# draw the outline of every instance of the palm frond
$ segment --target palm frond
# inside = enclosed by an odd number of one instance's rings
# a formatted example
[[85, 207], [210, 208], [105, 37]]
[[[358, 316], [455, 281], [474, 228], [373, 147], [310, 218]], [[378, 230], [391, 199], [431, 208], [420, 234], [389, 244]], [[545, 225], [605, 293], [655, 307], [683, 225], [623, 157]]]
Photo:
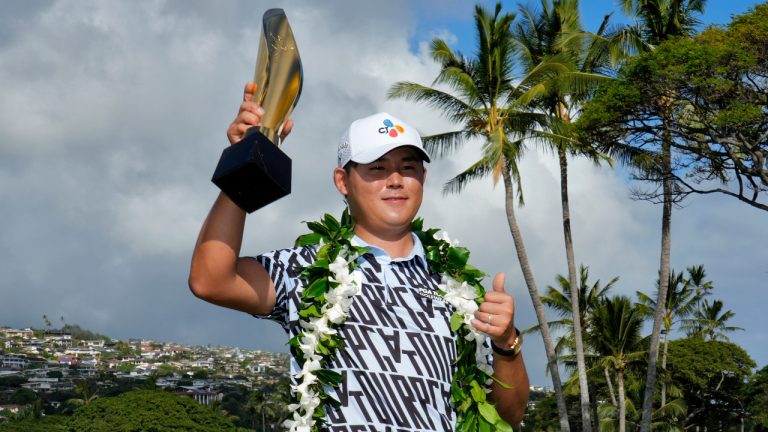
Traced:
[[484, 159], [481, 159], [464, 171], [451, 179], [444, 184], [442, 191], [444, 195], [459, 193], [466, 187], [469, 182], [485, 177], [490, 173], [492, 169], [488, 162]]
[[439, 38], [435, 38], [437, 39], [433, 39], [430, 45], [430, 51], [432, 55], [433, 60], [443, 65], [450, 64], [455, 64], [460, 62], [460, 57], [455, 54], [444, 40]]
[[426, 151], [434, 158], [442, 158], [450, 155], [461, 148], [465, 144], [467, 140], [471, 139], [474, 135], [471, 131], [465, 129], [461, 130], [436, 134], [422, 137], [423, 144]]
[[387, 97], [393, 99], [403, 99], [418, 102], [422, 102], [440, 111], [446, 116], [452, 120], [462, 120], [468, 117], [476, 114], [476, 110], [471, 106], [460, 99], [448, 93], [416, 83], [403, 81], [394, 84], [387, 93]]

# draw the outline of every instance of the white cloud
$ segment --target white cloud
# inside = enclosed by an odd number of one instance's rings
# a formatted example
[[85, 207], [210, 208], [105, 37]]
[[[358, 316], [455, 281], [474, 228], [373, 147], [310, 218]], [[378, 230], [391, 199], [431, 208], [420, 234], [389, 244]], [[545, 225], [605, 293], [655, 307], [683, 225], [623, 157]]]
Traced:
[[447, 29], [444, 28], [440, 29], [436, 29], [430, 33], [430, 39], [441, 39], [447, 43], [451, 47], [458, 43], [458, 37]]
[[188, 254], [193, 245], [200, 227], [200, 216], [206, 209], [202, 207], [197, 193], [184, 186], [170, 185], [171, 186], [139, 191], [135, 194], [118, 198], [114, 211], [114, 234], [117, 239], [129, 247], [134, 253], [142, 255], [160, 254], [183, 255]]

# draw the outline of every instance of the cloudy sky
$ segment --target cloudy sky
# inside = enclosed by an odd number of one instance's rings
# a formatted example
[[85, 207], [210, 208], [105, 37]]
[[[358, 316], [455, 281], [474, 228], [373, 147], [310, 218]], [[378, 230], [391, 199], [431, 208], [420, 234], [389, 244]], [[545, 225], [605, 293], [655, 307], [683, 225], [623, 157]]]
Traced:
[[[294, 161], [293, 194], [248, 217], [243, 254], [254, 254], [289, 245], [305, 230], [299, 221], [315, 219], [324, 212], [339, 213], [343, 205], [331, 182], [337, 140], [350, 120], [384, 110], [410, 121], [427, 135], [453, 127], [429, 108], [385, 100], [386, 88], [399, 79], [429, 84], [438, 71], [425, 46], [436, 35], [467, 52], [472, 45], [471, 4], [457, 0], [412, 2], [157, 1], [135, 2], [99, 1], [4, 1], [0, 27], [0, 325], [43, 327], [43, 314], [111, 336], [245, 347], [276, 351], [286, 350], [284, 333], [275, 325], [204, 303], [190, 295], [186, 282], [190, 255], [200, 225], [218, 192], [209, 179], [226, 142], [225, 129], [234, 116], [254, 66], [262, 12], [271, 6], [285, 8], [298, 43], [305, 74], [304, 91], [294, 117], [297, 125], [283, 148]], [[766, 214], [724, 197], [692, 197], [673, 216], [673, 268], [704, 264], [715, 292], [736, 315], [732, 324], [747, 329], [732, 336], [762, 366], [768, 363], [768, 335], [763, 317], [768, 263]], [[590, 277], [605, 281], [620, 275], [614, 293], [653, 292], [659, 258], [661, 207], [628, 198], [628, 181], [623, 173], [573, 160], [571, 168], [571, 198], [577, 261], [590, 266]], [[490, 180], [477, 182], [459, 196], [442, 197], [440, 186], [479, 156], [471, 144], [459, 156], [431, 163], [422, 213], [428, 226], [441, 226], [473, 251], [473, 263], [490, 273], [507, 272], [508, 289], [518, 300], [517, 325], [525, 328], [536, 322], [506, 224], [501, 186], [494, 189]], [[531, 150], [521, 165], [527, 204], [518, 215], [538, 285], [542, 290], [566, 270], [561, 234], [557, 162], [553, 157]], [[532, 383], [546, 385], [544, 351], [537, 337], [530, 337], [524, 349]], [[705, 20], [726, 23], [731, 14], [744, 12], [753, 1], [713, 5]], [[588, 29], [593, 28], [614, 2], [595, 0], [582, 4]]]

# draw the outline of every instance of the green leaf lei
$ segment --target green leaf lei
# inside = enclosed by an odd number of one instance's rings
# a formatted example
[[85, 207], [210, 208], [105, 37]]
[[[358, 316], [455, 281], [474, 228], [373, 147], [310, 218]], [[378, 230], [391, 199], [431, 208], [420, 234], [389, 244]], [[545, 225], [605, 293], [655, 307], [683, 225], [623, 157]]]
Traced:
[[[327, 213], [319, 222], [306, 222], [311, 233], [300, 236], [296, 241], [297, 246], [318, 246], [315, 262], [304, 268], [301, 275], [306, 287], [301, 293], [299, 318], [303, 330], [288, 342], [294, 349], [296, 359], [302, 371], [295, 376], [297, 384], [292, 386], [296, 403], [289, 406], [294, 416], [283, 424], [291, 431], [322, 431], [325, 425], [325, 405], [339, 407], [340, 403], [324, 391], [325, 386], [338, 388], [343, 376], [329, 368], [338, 350], [344, 346], [344, 340], [338, 332], [346, 318], [332, 315], [326, 296], [331, 296], [339, 302], [336, 291], [355, 286], [357, 280], [359, 290], [360, 271], [354, 272], [359, 266], [356, 259], [366, 252], [368, 248], [351, 245], [354, 234], [354, 223], [346, 209], [339, 221]], [[450, 329], [456, 334], [457, 356], [451, 390], [451, 399], [457, 415], [456, 431], [512, 431], [511, 426], [499, 416], [495, 406], [487, 400], [486, 384], [496, 379], [479, 368], [476, 361], [477, 346], [467, 317], [455, 311], [450, 318]], [[440, 273], [445, 281], [450, 278], [459, 283], [464, 283], [474, 289], [476, 296], [473, 301], [478, 305], [482, 302], [485, 291], [481, 284], [484, 273], [468, 263], [470, 252], [465, 248], [452, 245], [446, 236], [438, 237], [439, 229], [423, 229], [423, 219], [413, 220], [412, 230], [422, 243], [431, 270]], [[323, 327], [328, 332], [318, 334], [317, 327]], [[439, 290], [439, 294], [446, 296], [446, 291]], [[509, 387], [497, 380], [503, 387]]]

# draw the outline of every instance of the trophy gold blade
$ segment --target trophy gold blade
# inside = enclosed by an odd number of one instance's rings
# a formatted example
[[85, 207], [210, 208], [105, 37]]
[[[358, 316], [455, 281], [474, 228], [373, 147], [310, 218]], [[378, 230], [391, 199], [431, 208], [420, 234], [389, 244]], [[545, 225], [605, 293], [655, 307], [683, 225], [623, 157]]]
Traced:
[[260, 132], [276, 145], [280, 144], [280, 135], [285, 123], [299, 99], [303, 82], [303, 72], [299, 54], [292, 30], [283, 9], [270, 9], [264, 13], [262, 31], [260, 38], [254, 80], [257, 84], [257, 89], [252, 100], [262, 106], [265, 113], [261, 120], [262, 125], [254, 128]]

